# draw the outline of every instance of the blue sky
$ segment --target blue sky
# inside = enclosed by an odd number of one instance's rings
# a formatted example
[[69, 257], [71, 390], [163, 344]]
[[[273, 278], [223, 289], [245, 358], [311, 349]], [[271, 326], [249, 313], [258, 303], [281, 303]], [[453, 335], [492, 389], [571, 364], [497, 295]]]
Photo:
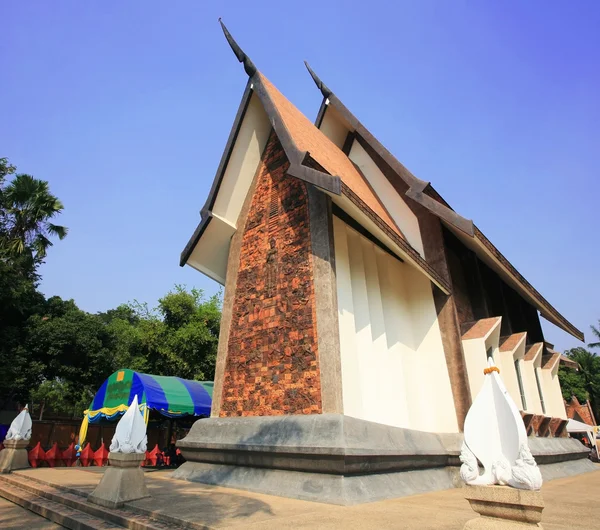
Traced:
[[[462, 1], [384, 2], [159, 2], [3, 1], [0, 10], [2, 23], [0, 105], [0, 156], [8, 156], [19, 170], [47, 180], [66, 206], [60, 221], [71, 229], [68, 237], [50, 250], [41, 287], [44, 294], [72, 298], [86, 311], [101, 311], [135, 299], [153, 304], [176, 283], [216, 292], [218, 285], [192, 269], [178, 267], [179, 254], [197, 224], [247, 78], [225, 42], [216, 19], [220, 16], [258, 67], [312, 120], [321, 100], [301, 61], [305, 59], [363, 123], [418, 177], [430, 181], [460, 214], [473, 219], [480, 228], [539, 291], [590, 338], [589, 326], [600, 318], [599, 244], [600, 148], [600, 4], [593, 1], [571, 3], [542, 0], [491, 2]], [[543, 320], [546, 338], [562, 349], [579, 345], [578, 341]]]

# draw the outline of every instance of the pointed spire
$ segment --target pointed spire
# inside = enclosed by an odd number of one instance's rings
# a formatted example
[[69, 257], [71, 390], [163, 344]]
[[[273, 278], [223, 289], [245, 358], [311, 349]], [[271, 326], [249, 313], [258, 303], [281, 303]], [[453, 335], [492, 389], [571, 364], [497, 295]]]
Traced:
[[255, 66], [247, 55], [246, 55], [233, 38], [220, 18], [218, 19], [226, 38], [230, 46], [237, 58], [239, 62], [243, 63], [245, 70], [249, 77], [251, 77], [255, 74], [257, 70]]
[[329, 98], [333, 93], [321, 80], [311, 68], [307, 61], [303, 61], [306, 67], [317, 87], [325, 98]]

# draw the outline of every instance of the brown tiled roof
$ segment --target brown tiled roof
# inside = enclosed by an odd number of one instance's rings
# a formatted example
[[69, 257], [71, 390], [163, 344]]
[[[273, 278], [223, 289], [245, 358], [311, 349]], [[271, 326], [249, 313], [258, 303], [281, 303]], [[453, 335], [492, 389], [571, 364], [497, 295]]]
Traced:
[[579, 366], [577, 362], [571, 359], [563, 354], [561, 354], [560, 358], [560, 362], [564, 364], [565, 366], [578, 370]]
[[543, 346], [543, 343], [539, 342], [541, 343], [536, 343], [530, 346], [527, 351], [524, 357], [525, 362], [526, 361], [531, 361], [535, 359], [537, 355], [541, 350]]
[[262, 73], [257, 72], [264, 87], [277, 110], [297, 147], [301, 151], [307, 151], [314, 160], [332, 175], [339, 176], [342, 181], [396, 233], [404, 239], [404, 236], [367, 182], [348, 157], [283, 95], [279, 91]]
[[551, 356], [547, 359], [546, 360], [543, 365], [542, 368], [547, 369], [553, 369], [556, 364], [560, 361], [561, 354], [557, 352], [553, 352], [551, 349]]
[[499, 346], [500, 351], [510, 351], [514, 350], [522, 339], [526, 336], [526, 332], [520, 332], [504, 337], [500, 338], [500, 348]]
[[485, 337], [492, 329], [500, 319], [502, 317], [494, 317], [490, 318], [481, 319], [475, 322], [466, 323], [461, 326], [462, 336], [462, 340], [467, 340]]

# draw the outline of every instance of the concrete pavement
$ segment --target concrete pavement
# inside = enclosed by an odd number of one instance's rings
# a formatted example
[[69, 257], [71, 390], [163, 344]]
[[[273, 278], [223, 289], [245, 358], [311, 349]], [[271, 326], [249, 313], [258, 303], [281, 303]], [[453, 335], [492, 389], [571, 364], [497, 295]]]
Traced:
[[[347, 507], [323, 504], [193, 483], [171, 479], [167, 471], [146, 472], [146, 481], [152, 497], [131, 503], [129, 507], [148, 513], [158, 514], [201, 528], [299, 529], [325, 529], [342, 528], [346, 530], [373, 528], [415, 529], [461, 529], [465, 522], [476, 515], [470, 508], [460, 489], [449, 490]], [[546, 482], [542, 491], [546, 507], [543, 513], [542, 523], [547, 530], [595, 527], [600, 520], [600, 465], [598, 471]], [[102, 470], [98, 468], [43, 468], [18, 472], [35, 479], [84, 493], [92, 491], [100, 479]]]
[[43, 530], [56, 530], [62, 528], [40, 516], [33, 513], [0, 497], [0, 528], [5, 529], [20, 529]]

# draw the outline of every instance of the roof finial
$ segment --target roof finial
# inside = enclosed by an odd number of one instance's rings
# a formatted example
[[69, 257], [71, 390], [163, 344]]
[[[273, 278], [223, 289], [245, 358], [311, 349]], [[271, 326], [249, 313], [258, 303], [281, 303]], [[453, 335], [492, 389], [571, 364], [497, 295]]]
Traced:
[[239, 62], [243, 63], [245, 70], [249, 77], [251, 77], [255, 74], [257, 70], [255, 66], [247, 55], [246, 55], [233, 38], [220, 18], [219, 17], [219, 22], [221, 25], [223, 31], [228, 42]]
[[304, 63], [312, 78], [318, 88], [321, 92], [324, 97], [329, 98], [333, 93], [321, 80], [311, 68], [306, 60]]

